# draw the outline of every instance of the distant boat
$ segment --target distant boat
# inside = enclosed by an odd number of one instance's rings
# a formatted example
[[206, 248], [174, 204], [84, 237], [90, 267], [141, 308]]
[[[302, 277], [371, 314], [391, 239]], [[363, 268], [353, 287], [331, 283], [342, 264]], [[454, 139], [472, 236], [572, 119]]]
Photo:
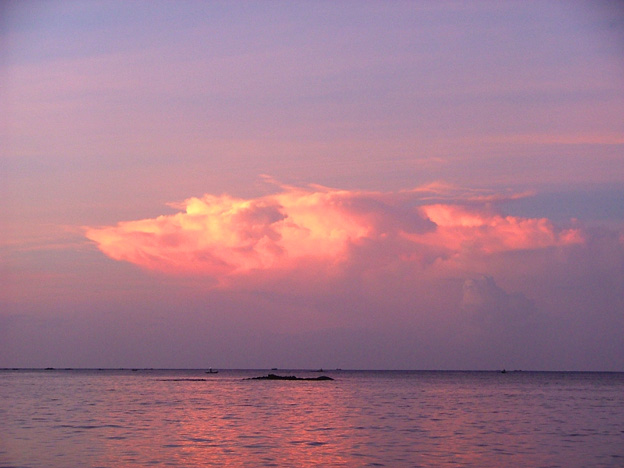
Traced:
[[211, 368], [210, 369], [206, 371], [206, 373], [211, 374], [213, 374], [218, 373], [218, 370], [215, 370]]

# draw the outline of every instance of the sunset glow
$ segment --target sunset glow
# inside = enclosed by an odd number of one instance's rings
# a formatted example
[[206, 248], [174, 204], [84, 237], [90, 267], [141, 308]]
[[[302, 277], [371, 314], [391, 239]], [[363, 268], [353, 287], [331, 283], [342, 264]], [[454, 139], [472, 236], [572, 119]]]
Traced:
[[546, 219], [527, 219], [497, 214], [484, 206], [466, 206], [438, 204], [417, 206], [423, 190], [412, 190], [410, 195], [311, 188], [307, 190], [287, 187], [281, 193], [253, 199], [237, 199], [224, 195], [188, 199], [180, 205], [186, 211], [150, 219], [122, 222], [112, 227], [88, 228], [85, 235], [97, 244], [100, 250], [113, 259], [127, 261], [144, 268], [171, 274], [203, 274], [218, 277], [249, 274], [255, 271], [297, 269], [309, 261], [331, 265], [349, 261], [350, 248], [364, 242], [382, 241], [385, 247], [399, 253], [399, 258], [411, 258], [426, 245], [452, 256], [468, 251], [485, 255], [503, 251], [537, 249], [583, 242], [579, 229], [557, 229]]
[[349, 194], [337, 191], [313, 192], [292, 190], [278, 195], [249, 200], [235, 199], [228, 196], [205, 195], [201, 198], [191, 198], [182, 203], [185, 211], [174, 215], [120, 223], [114, 227], [87, 229], [87, 237], [96, 242], [101, 250], [112, 258], [131, 262], [143, 267], [171, 273], [198, 273], [218, 276], [242, 274], [255, 270], [293, 267], [299, 259], [309, 258], [338, 263], [346, 254], [347, 245], [367, 236], [373, 227], [365, 225], [365, 220], [340, 205], [350, 198]]
[[467, 209], [463, 207], [450, 205], [431, 205], [422, 208], [423, 212], [437, 227], [435, 233], [424, 236], [431, 244], [450, 249], [458, 252], [465, 249], [471, 249], [479, 251], [484, 254], [514, 250], [537, 249], [555, 246], [560, 246], [583, 242], [582, 233], [577, 229], [556, 229], [548, 219], [521, 218]]
[[364, 369], [455, 369], [624, 370], [624, 29], [624, 11], [618, 1], [447, 2], [383, 1], [297, 2], [50, 0], [0, 3], [0, 368], [27, 367], [333, 367]]

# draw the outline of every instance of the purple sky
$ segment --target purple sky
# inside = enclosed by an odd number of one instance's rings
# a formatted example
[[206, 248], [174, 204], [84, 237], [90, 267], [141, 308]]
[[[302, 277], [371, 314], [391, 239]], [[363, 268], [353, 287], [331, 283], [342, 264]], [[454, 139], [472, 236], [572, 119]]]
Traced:
[[624, 9], [620, 2], [379, 2], [375, 1], [315, 2], [156, 2], [3, 1], [0, 14], [0, 367], [300, 367], [321, 368], [624, 370]]

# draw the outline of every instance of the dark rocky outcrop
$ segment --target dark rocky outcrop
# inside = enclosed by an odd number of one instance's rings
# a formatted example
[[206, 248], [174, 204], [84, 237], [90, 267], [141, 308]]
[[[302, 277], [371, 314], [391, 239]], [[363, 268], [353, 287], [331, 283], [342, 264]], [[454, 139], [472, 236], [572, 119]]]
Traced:
[[321, 381], [334, 380], [333, 378], [326, 376], [322, 376], [306, 378], [293, 376], [282, 376], [274, 374], [269, 374], [265, 376], [253, 377], [244, 380], [289, 380], [312, 381]]

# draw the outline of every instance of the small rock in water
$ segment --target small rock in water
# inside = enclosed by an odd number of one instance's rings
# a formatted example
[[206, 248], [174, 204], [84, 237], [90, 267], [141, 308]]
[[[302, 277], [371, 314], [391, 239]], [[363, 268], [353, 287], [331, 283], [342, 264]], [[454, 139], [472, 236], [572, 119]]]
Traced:
[[296, 380], [315, 381], [319, 381], [334, 380], [333, 378], [326, 376], [321, 376], [309, 378], [303, 378], [294, 376], [282, 376], [274, 374], [269, 374], [265, 376], [253, 377], [244, 380]]

